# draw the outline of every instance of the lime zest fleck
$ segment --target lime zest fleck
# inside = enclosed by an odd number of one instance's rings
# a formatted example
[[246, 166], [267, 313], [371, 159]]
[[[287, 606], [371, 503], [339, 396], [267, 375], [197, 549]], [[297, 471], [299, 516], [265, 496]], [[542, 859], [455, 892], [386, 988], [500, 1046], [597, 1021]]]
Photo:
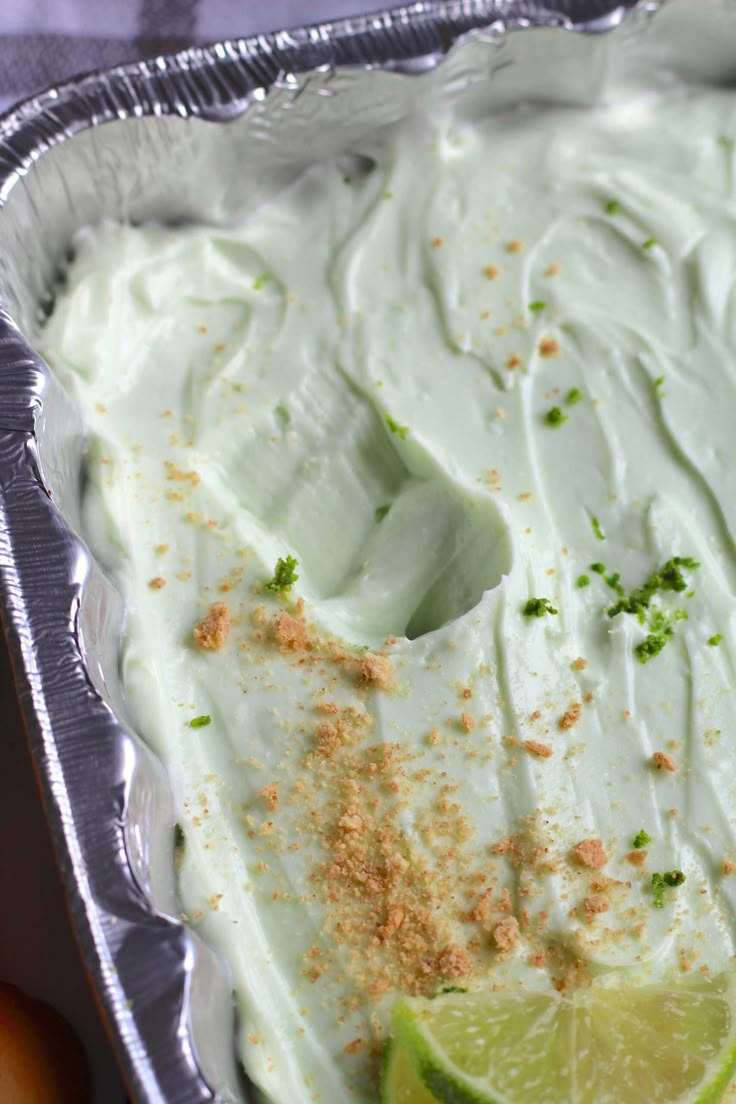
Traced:
[[377, 507], [375, 511], [375, 520], [378, 524], [383, 520], [388, 513], [390, 509], [390, 504], [384, 504]]
[[385, 416], [387, 425], [390, 431], [400, 437], [403, 441], [409, 433], [409, 427], [401, 425], [394, 420], [391, 415], [387, 413]]
[[577, 579], [576, 584], [578, 588], [584, 588], [590, 585], [590, 580], [589, 575], [584, 574], [580, 574]]
[[658, 244], [657, 238], [651, 236], [642, 242], [642, 249], [647, 250], [651, 249]]
[[591, 571], [601, 575], [605, 575], [606, 568], [604, 564], [600, 562], [594, 562], [589, 565]]
[[553, 406], [547, 413], [544, 420], [550, 425], [556, 427], [561, 425], [568, 420], [567, 415], [563, 413], [562, 409], [558, 406]]
[[636, 849], [642, 849], [652, 842], [652, 837], [642, 828], [637, 832], [632, 841], [632, 846]]
[[599, 520], [596, 516], [591, 516], [591, 525], [594, 535], [598, 541], [603, 541], [606, 539]]
[[295, 573], [299, 563], [294, 557], [288, 555], [284, 558], [279, 558], [275, 568], [273, 578], [265, 584], [264, 589], [274, 592], [288, 592], [300, 576]]
[[719, 646], [723, 638], [721, 633], [717, 633], [708, 638], [708, 645], [715, 647]]
[[666, 871], [662, 874], [654, 872], [651, 877], [651, 888], [653, 899], [652, 903], [654, 908], [660, 909], [664, 908], [665, 902], [665, 890], [668, 888], [676, 888], [680, 886], [685, 882], [686, 878], [685, 874], [680, 870]]
[[605, 207], [606, 212], [613, 217], [619, 213], [620, 209], [619, 203], [614, 199], [611, 199], [606, 202]]
[[189, 727], [196, 729], [208, 726], [211, 722], [211, 715], [200, 715], [191, 719], [188, 723]]
[[546, 301], [542, 300], [535, 300], [528, 305], [529, 312], [538, 313], [546, 309], [547, 305]]
[[569, 405], [575, 405], [581, 401], [584, 397], [582, 392], [578, 387], [573, 387], [568, 391], [565, 402]]
[[271, 277], [270, 273], [262, 273], [257, 277], [253, 283], [252, 288], [255, 292], [261, 290], [265, 283], [269, 281]]
[[558, 610], [552, 606], [549, 600], [545, 597], [539, 598], [533, 597], [528, 599], [523, 608], [522, 612], [525, 617], [535, 617], [540, 618], [546, 614], [554, 615], [558, 615]]

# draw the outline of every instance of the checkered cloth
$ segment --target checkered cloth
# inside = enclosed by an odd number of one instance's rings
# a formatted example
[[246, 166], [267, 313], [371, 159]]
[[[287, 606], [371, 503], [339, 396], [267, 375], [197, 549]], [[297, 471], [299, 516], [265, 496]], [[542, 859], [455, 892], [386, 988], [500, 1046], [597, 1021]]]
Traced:
[[395, 6], [398, 0], [287, 0], [95, 0], [0, 0], [0, 112], [24, 97], [81, 72], [227, 38], [239, 37]]

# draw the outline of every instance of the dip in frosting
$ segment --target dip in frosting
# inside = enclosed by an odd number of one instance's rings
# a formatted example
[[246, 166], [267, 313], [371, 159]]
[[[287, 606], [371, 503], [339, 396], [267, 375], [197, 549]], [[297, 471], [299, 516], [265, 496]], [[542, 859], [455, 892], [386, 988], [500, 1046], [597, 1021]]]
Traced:
[[685, 91], [602, 110], [521, 110], [469, 126], [431, 119], [391, 133], [356, 156], [313, 167], [236, 229], [101, 226], [85, 231], [43, 337], [43, 354], [83, 410], [89, 430], [86, 538], [128, 599], [122, 677], [139, 730], [168, 766], [182, 835], [179, 880], [183, 914], [227, 959], [240, 1009], [240, 1052], [250, 1075], [274, 1104], [365, 1104], [376, 1099], [376, 1068], [396, 994], [432, 994], [448, 986], [569, 990], [610, 972], [639, 983], [723, 969], [734, 956], [736, 751], [733, 702], [736, 593], [736, 202], [734, 198], [736, 103], [731, 92]]

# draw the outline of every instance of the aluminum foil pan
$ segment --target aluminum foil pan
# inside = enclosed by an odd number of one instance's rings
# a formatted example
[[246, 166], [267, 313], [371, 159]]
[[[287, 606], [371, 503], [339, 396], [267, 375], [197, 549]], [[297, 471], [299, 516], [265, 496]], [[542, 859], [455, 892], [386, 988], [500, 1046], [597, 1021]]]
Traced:
[[84, 426], [32, 347], [76, 229], [100, 219], [234, 220], [311, 161], [331, 155], [420, 108], [449, 103], [470, 117], [526, 99], [586, 103], [630, 89], [685, 79], [731, 81], [736, 67], [736, 8], [725, 0], [624, 0], [460, 0], [454, 3], [421, 3], [389, 13], [201, 48], [80, 78], [27, 101], [0, 119], [0, 566], [3, 617], [34, 758], [79, 940], [135, 1100], [179, 1104], [256, 1099], [236, 1065], [233, 1042], [234, 1014], [226, 965], [179, 921], [173, 867], [174, 812], [164, 769], [133, 731], [117, 674], [124, 603], [84, 544], [80, 505], [83, 482]]

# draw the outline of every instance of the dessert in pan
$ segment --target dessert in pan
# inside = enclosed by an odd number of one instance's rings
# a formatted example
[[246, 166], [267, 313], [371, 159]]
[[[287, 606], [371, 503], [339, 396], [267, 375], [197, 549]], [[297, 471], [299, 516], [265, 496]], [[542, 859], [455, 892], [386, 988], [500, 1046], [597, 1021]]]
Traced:
[[[73, 245], [49, 315], [33, 342], [52, 371], [40, 459], [55, 497], [126, 604], [120, 665], [125, 704], [115, 693], [113, 609], [99, 573], [86, 584], [80, 621], [90, 678], [165, 765], [173, 793], [178, 904], [162, 888], [158, 843], [147, 840], [160, 800], [129, 781], [123, 814], [130, 866], [163, 915], [174, 912], [226, 961], [236, 997], [239, 1059], [267, 1101], [676, 1101], [721, 1100], [731, 1076], [734, 1037], [733, 640], [732, 436], [734, 107], [731, 91], [663, 81], [643, 64], [631, 88], [603, 108], [577, 89], [560, 59], [618, 57], [604, 39], [542, 29], [487, 43], [461, 45], [437, 72], [449, 95], [413, 95], [425, 78], [339, 72], [284, 106], [283, 90], [253, 112], [251, 159], [286, 156], [276, 137], [313, 97], [325, 114], [352, 103], [354, 134], [329, 146], [324, 127], [267, 190], [243, 191], [235, 220], [213, 210], [234, 191], [226, 156], [187, 225], [165, 225], [187, 203], [146, 200], [145, 146], [137, 209], [124, 171], [115, 177], [112, 128], [99, 128], [89, 166], [102, 165], [100, 219], [74, 206]], [[124, 953], [154, 937], [112, 891], [102, 900], [95, 868], [72, 902], [92, 931], [102, 985], [137, 1074], [161, 1049], [164, 942], [146, 994]], [[10, 621], [31, 642], [23, 653], [44, 743], [35, 748], [53, 801], [79, 790], [65, 755], [72, 737], [41, 714], [53, 679], [39, 614]], [[228, 1100], [236, 1092], [205, 1040], [216, 1031], [200, 973], [187, 1007], [195, 1049], [181, 1047]], [[67, 487], [60, 428], [72, 408], [86, 427], [81, 506]], [[20, 530], [22, 478], [6, 479], [3, 498], [16, 564], [39, 558]], [[541, 104], [533, 52], [566, 81], [568, 107]], [[87, 829], [78, 804], [60, 826], [73, 870]], [[714, 59], [727, 39], [715, 4], [700, 28]], [[654, 19], [649, 40], [683, 58], [666, 34], [672, 4]], [[108, 962], [99, 932], [112, 916], [120, 934]], [[209, 1099], [194, 1077], [173, 1098]], [[172, 127], [165, 127], [171, 164], [184, 163]], [[157, 1098], [143, 1072], [136, 1087]]]
[[122, 679], [139, 730], [168, 766], [178, 812], [180, 892], [185, 918], [226, 955], [241, 1010], [240, 1054], [252, 1078], [273, 1101], [374, 1101], [391, 1012], [409, 1066], [440, 1099], [611, 1100], [687, 1100], [721, 1078], [733, 1045], [731, 964], [734, 936], [733, 554], [734, 102], [731, 92], [685, 90], [598, 109], [521, 109], [469, 125], [448, 116], [414, 119], [350, 156], [313, 166], [235, 228], [98, 225], [81, 233], [40, 349], [83, 411], [89, 434], [84, 522], [93, 552], [114, 575], [128, 603]]

